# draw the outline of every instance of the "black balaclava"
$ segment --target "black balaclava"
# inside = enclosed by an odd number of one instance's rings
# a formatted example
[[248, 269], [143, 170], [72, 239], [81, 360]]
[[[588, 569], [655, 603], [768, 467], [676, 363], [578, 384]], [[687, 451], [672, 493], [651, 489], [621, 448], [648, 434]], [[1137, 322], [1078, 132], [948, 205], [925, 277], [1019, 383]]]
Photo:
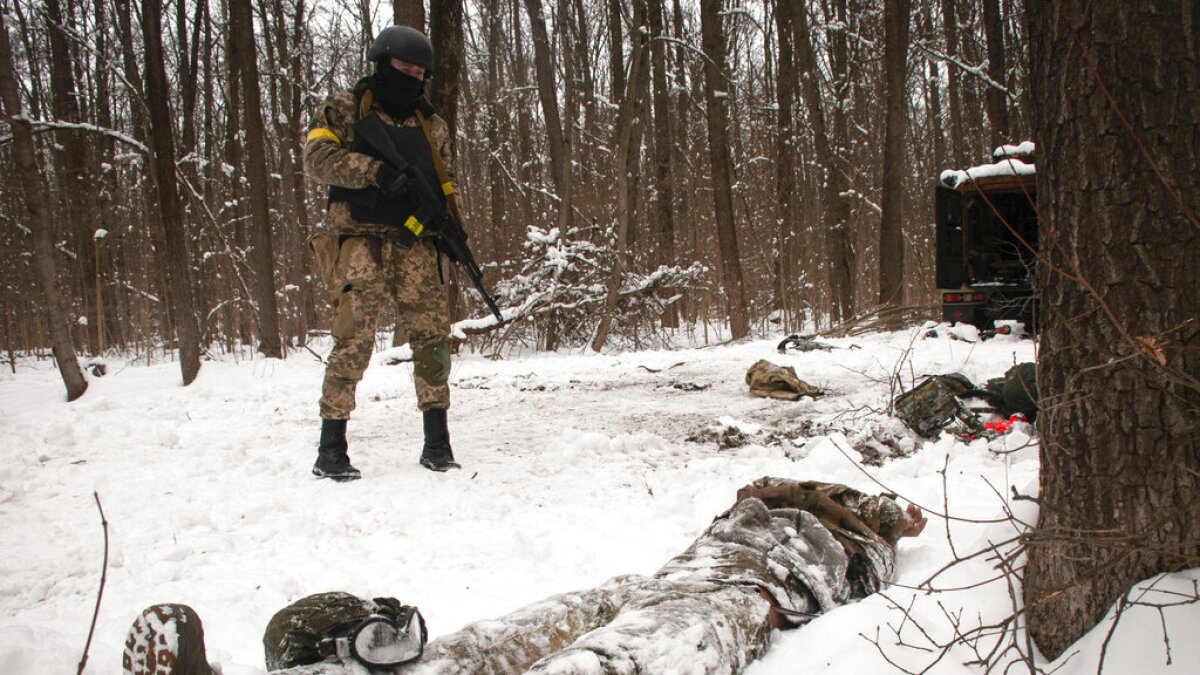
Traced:
[[414, 114], [423, 91], [424, 81], [410, 76], [395, 69], [386, 60], [378, 63], [370, 85], [375, 99], [387, 113], [398, 120], [403, 120]]

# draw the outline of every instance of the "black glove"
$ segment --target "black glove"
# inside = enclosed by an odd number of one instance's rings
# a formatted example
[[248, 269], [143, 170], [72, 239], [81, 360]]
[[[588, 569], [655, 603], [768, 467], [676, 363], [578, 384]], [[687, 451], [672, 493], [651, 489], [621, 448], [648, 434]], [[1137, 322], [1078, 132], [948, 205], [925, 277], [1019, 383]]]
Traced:
[[399, 171], [387, 164], [381, 164], [375, 175], [374, 182], [383, 194], [389, 198], [398, 201], [405, 201], [409, 198], [412, 178], [407, 174]]

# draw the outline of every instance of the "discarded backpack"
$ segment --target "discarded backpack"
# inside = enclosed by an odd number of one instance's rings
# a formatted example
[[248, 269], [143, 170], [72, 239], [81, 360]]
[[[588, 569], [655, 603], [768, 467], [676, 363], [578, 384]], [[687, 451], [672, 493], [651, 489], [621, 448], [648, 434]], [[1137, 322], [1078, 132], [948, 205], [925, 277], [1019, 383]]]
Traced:
[[927, 376], [914, 387], [897, 398], [894, 403], [894, 414], [918, 434], [931, 438], [956, 419], [969, 429], [982, 429], [979, 418], [964, 406], [959, 397], [975, 391], [975, 387], [963, 374], [948, 374]]

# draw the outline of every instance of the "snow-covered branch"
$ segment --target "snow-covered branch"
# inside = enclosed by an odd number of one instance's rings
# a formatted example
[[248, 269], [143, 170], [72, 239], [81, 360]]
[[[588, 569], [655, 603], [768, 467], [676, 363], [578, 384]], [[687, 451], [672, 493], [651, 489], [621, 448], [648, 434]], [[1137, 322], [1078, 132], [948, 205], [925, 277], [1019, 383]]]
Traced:
[[947, 54], [941, 52], [929, 46], [923, 41], [915, 41], [914, 45], [920, 50], [937, 59], [953, 65], [965, 72], [976, 77], [989, 86], [1003, 93], [1011, 100], [1015, 100], [1015, 96], [1005, 86], [992, 80], [986, 72], [987, 63], [986, 61], [978, 66], [970, 66]]
[[[132, 147], [142, 154], [147, 156], [151, 154], [149, 149], [139, 141], [119, 131], [90, 124], [64, 122], [57, 120], [29, 120], [33, 133], [42, 133], [50, 131], [65, 130], [83, 131], [109, 137]], [[0, 137], [0, 145], [6, 144], [12, 140], [12, 135]]]

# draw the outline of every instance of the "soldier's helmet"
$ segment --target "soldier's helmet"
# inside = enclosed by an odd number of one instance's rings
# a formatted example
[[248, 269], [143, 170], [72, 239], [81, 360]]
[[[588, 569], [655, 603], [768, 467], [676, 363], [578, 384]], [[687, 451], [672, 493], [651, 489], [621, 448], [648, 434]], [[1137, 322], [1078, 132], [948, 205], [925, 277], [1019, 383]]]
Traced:
[[416, 29], [406, 26], [391, 26], [381, 31], [376, 37], [367, 52], [367, 60], [376, 62], [393, 57], [424, 67], [428, 78], [434, 71], [434, 53], [432, 43], [426, 35]]
[[421, 656], [426, 638], [425, 624], [416, 608], [403, 605], [394, 598], [363, 599], [344, 592], [328, 592], [307, 596], [280, 610], [269, 621], [263, 639], [267, 669], [273, 672], [318, 663], [331, 658], [353, 658], [372, 672], [377, 668], [389, 667], [417, 659]]

